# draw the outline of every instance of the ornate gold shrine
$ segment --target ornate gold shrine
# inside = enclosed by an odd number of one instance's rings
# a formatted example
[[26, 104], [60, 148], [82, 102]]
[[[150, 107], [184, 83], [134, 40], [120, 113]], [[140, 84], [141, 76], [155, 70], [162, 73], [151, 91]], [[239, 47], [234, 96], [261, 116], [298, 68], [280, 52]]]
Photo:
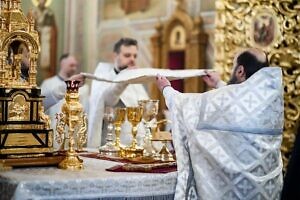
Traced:
[[300, 50], [300, 2], [291, 0], [251, 0], [247, 1], [217, 0], [216, 5], [217, 12], [216, 17], [215, 46], [215, 66], [223, 75], [224, 79], [228, 80], [232, 69], [232, 65], [233, 58], [238, 48], [245, 47], [256, 47], [264, 50], [268, 55], [271, 66], [278, 66], [282, 67], [284, 78], [285, 119], [282, 149], [284, 164], [286, 166], [295, 138], [296, 131], [299, 124], [300, 108], [300, 58], [299, 54]]
[[[36, 84], [37, 62], [39, 51], [39, 37], [37, 32], [34, 28], [34, 21], [32, 16], [27, 17], [23, 14], [20, 6], [21, 0], [1, 0], [0, 31], [0, 159], [30, 158], [29, 162], [33, 163], [35, 161], [32, 158], [40, 157], [52, 152], [52, 145], [53, 131], [50, 127], [49, 117], [44, 114], [43, 101], [44, 96], [41, 96], [41, 91]], [[41, 165], [45, 161], [38, 161]], [[23, 164], [18, 160], [19, 165]], [[6, 162], [11, 164], [9, 160]]]
[[[207, 34], [204, 33], [202, 29], [202, 19], [198, 16], [193, 19], [190, 17], [186, 11], [186, 4], [184, 0], [177, 0], [177, 7], [170, 19], [163, 23], [159, 23], [156, 28], [156, 34], [151, 39], [153, 50], [153, 66], [161, 68], [182, 69], [205, 69], [205, 55], [207, 39]], [[203, 92], [205, 88], [204, 84], [200, 78], [190, 78], [182, 81], [182, 88], [174, 88], [185, 92]], [[163, 111], [165, 107], [164, 97], [163, 99], [161, 93], [157, 88], [157, 86], [153, 86], [151, 90], [151, 95], [152, 99], [157, 99], [161, 102], [159, 106]], [[183, 64], [177, 68], [172, 68], [172, 55], [175, 57], [182, 56], [183, 59], [178, 64]]]

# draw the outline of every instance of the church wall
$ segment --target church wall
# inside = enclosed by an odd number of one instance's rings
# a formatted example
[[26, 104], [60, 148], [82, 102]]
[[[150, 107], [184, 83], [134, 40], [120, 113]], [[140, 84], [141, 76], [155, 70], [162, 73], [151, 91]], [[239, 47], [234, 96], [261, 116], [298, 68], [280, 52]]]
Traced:
[[[99, 6], [99, 11], [98, 38], [98, 49], [100, 49], [98, 60], [110, 62], [113, 56], [112, 52], [113, 44], [118, 38], [127, 36], [135, 38], [139, 41], [140, 52], [138, 64], [144, 67], [159, 67], [152, 65], [152, 52], [150, 39], [155, 33], [155, 25], [161, 20], [162, 22], [169, 19], [176, 5], [176, 0], [171, 0], [159, 1], [154, 0], [150, 1], [151, 6], [145, 11], [138, 11], [127, 14], [124, 13], [127, 11], [122, 10], [121, 6], [122, 0], [102, 0]], [[195, 16], [199, 15], [202, 16], [204, 23], [204, 30], [209, 36], [209, 42], [207, 48], [207, 64], [209, 68], [212, 68], [213, 62], [213, 54], [214, 14], [214, 1], [194, 0], [187, 0], [187, 11], [191, 16]], [[155, 8], [157, 2], [159, 5], [160, 9]], [[113, 11], [117, 11], [117, 14], [110, 14], [115, 12]], [[89, 68], [89, 71], [93, 71], [93, 68]]]
[[[149, 0], [147, 8], [143, 8], [143, 5], [141, 5], [140, 10], [135, 11], [125, 7], [121, 8], [122, 3], [127, 2], [120, 0], [105, 0], [100, 2], [99, 9], [98, 40], [98, 48], [102, 50], [99, 53], [99, 60], [104, 61], [111, 62], [113, 55], [112, 51], [114, 42], [121, 37], [132, 37], [138, 40], [139, 44], [139, 54], [138, 65], [145, 67], [152, 67], [152, 58], [150, 38], [152, 36], [155, 34], [155, 26], [159, 19], [166, 20], [171, 14], [171, 8], [173, 4], [173, 0]], [[117, 13], [115, 14], [109, 14], [111, 13]]]
[[[121, 37], [131, 37], [136, 38], [139, 42], [139, 48], [140, 52], [138, 61], [138, 65], [144, 67], [153, 67], [152, 60], [152, 49], [150, 39], [156, 32], [155, 27], [159, 20], [163, 22], [168, 20], [171, 16], [176, 6], [176, 0], [149, 0], [149, 6], [138, 8], [127, 6], [121, 8], [122, 2], [126, 4], [126, 0], [67, 0], [52, 0], [50, 7], [54, 11], [58, 28], [58, 46], [57, 59], [64, 52], [69, 52], [77, 57], [80, 63], [80, 71], [94, 72], [96, 66], [99, 61], [106, 62], [111, 62], [113, 55], [112, 50], [114, 42]], [[212, 68], [214, 56], [214, 24], [215, 10], [214, 5], [215, 1], [195, 0], [186, 0], [187, 4], [187, 11], [192, 17], [200, 15], [204, 22], [204, 30], [209, 36], [206, 55], [208, 68]], [[25, 13], [34, 6], [30, 0], [22, 1], [22, 6]], [[127, 0], [127, 1], [146, 2], [148, 0]]]

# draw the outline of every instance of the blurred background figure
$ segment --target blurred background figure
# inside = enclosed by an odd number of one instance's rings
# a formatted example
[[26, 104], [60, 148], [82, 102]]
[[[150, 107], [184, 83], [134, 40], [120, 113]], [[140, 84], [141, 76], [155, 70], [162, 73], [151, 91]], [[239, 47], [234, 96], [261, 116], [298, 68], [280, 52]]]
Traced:
[[[52, 128], [55, 128], [56, 121], [55, 118], [56, 113], [59, 113], [62, 105], [64, 96], [66, 91], [66, 86], [65, 81], [71, 79], [78, 80], [83, 83], [84, 78], [81, 74], [76, 74], [78, 69], [78, 63], [75, 57], [67, 53], [61, 56], [60, 61], [60, 70], [58, 74], [54, 76], [43, 81], [41, 85], [42, 94], [47, 97], [44, 101], [45, 108], [46, 114], [50, 115]], [[83, 84], [79, 89], [80, 101], [83, 106], [85, 112], [87, 113], [88, 111], [89, 92], [89, 88], [87, 84]]]

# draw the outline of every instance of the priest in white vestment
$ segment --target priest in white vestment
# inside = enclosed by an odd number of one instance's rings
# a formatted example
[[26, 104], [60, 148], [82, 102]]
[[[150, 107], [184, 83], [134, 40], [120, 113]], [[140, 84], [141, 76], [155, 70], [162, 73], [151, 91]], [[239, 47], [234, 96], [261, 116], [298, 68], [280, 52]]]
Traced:
[[[65, 81], [70, 79], [73, 80], [77, 80], [81, 81], [79, 92], [80, 103], [81, 103], [86, 113], [88, 112], [89, 100], [89, 89], [88, 85], [86, 85], [82, 79], [84, 79], [83, 75], [79, 74], [74, 75], [77, 71], [78, 65], [76, 58], [69, 54], [65, 54], [61, 56], [60, 63], [60, 70], [57, 75], [47, 79], [42, 82], [41, 87], [41, 94], [45, 97], [44, 101], [45, 112], [50, 116], [51, 122], [51, 128], [55, 130], [56, 122], [56, 113], [61, 113], [61, 107], [64, 101], [64, 97], [66, 92], [66, 86]], [[58, 147], [55, 141], [54, 143], [54, 147]]]
[[[106, 127], [103, 126], [103, 122], [104, 112], [106, 107], [121, 107], [138, 106], [138, 100], [150, 99], [143, 85], [139, 84], [112, 83], [93, 81], [92, 83], [90, 101], [90, 105], [88, 133], [88, 147], [98, 148], [101, 145], [105, 144], [106, 134]], [[114, 46], [114, 64], [110, 63], [99, 63], [94, 74], [98, 77], [106, 79], [114, 79], [120, 71], [128, 68], [134, 70], [136, 67], [136, 61], [138, 53], [138, 45], [136, 40], [129, 38], [121, 38]], [[131, 127], [128, 122], [123, 125], [120, 137], [121, 139], [121, 143], [127, 145], [131, 143]], [[138, 142], [140, 139], [140, 132], [137, 136]]]
[[[283, 121], [283, 112], [284, 108], [283, 101], [282, 73], [279, 67], [268, 67], [266, 55], [258, 49], [249, 49], [241, 52], [235, 57], [232, 77], [228, 85], [221, 88], [200, 94], [185, 94], [175, 91], [164, 77], [158, 76], [157, 84], [162, 91], [172, 116], [172, 134], [177, 158], [178, 176], [175, 195], [175, 199], [229, 200], [238, 199], [248, 200], [257, 199], [279, 199], [282, 188], [282, 163], [280, 149], [282, 139]], [[212, 86], [217, 86], [218, 80], [213, 76], [209, 75], [203, 79]]]

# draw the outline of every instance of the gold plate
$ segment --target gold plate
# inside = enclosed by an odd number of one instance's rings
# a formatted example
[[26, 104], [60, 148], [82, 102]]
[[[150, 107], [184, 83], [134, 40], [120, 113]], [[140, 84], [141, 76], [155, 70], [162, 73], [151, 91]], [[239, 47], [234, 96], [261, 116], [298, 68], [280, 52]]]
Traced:
[[145, 157], [136, 157], [134, 158], [126, 158], [126, 161], [127, 159], [130, 163], [135, 164], [146, 164], [157, 163], [162, 162], [154, 159], [155, 158], [149, 157], [151, 158]]

